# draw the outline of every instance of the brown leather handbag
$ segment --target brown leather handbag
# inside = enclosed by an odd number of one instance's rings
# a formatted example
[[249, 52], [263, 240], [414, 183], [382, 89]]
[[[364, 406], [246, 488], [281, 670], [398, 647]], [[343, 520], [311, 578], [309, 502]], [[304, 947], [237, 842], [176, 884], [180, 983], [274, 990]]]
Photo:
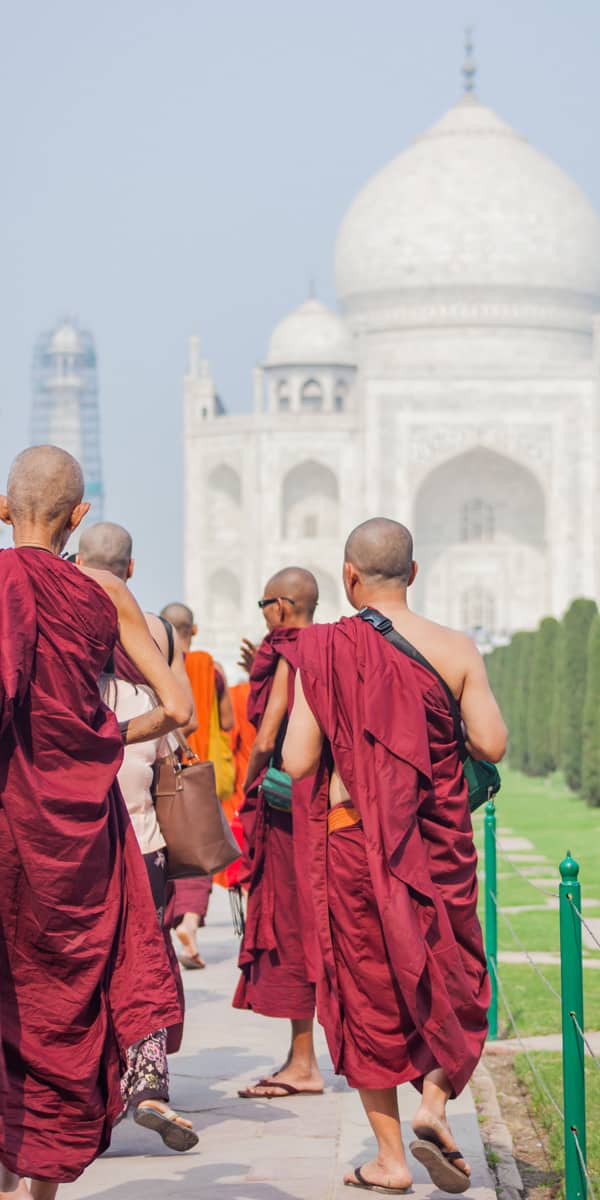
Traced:
[[170, 879], [212, 875], [228, 866], [240, 857], [240, 849], [227, 821], [217, 794], [213, 762], [202, 762], [193, 752], [183, 735], [176, 731], [176, 736], [184, 755], [183, 762], [174, 754], [156, 764], [153, 788], [153, 795], [158, 823], [167, 847], [168, 875]]

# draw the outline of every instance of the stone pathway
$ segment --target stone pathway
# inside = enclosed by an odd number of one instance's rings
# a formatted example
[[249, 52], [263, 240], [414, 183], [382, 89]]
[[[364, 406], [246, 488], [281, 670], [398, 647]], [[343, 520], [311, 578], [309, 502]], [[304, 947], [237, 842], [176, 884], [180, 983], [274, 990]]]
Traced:
[[[268, 1020], [254, 1014], [234, 1012], [229, 1005], [236, 978], [237, 941], [232, 936], [227, 896], [217, 887], [211, 903], [208, 928], [202, 932], [202, 952], [208, 963], [207, 971], [185, 975], [187, 1006], [186, 1035], [182, 1052], [171, 1060], [173, 1104], [189, 1115], [201, 1136], [198, 1148], [182, 1156], [166, 1150], [157, 1136], [126, 1121], [116, 1129], [111, 1149], [75, 1183], [61, 1187], [60, 1200], [177, 1200], [187, 1197], [196, 1200], [346, 1200], [362, 1194], [343, 1187], [341, 1177], [350, 1164], [359, 1164], [373, 1156], [373, 1146], [360, 1102], [331, 1071], [323, 1039], [319, 1037], [320, 1062], [326, 1074], [327, 1090], [323, 1097], [286, 1099], [268, 1102], [239, 1100], [236, 1089], [272, 1070], [286, 1056], [286, 1022]], [[450, 1117], [459, 1143], [473, 1168], [473, 1186], [467, 1194], [477, 1200], [495, 1200], [493, 1182], [487, 1166], [471, 1092], [467, 1089], [450, 1107]], [[415, 1177], [414, 1200], [442, 1197], [417, 1163], [411, 1162]], [[406, 1139], [410, 1139], [409, 1121], [416, 1102], [416, 1092], [404, 1086], [399, 1092]]]

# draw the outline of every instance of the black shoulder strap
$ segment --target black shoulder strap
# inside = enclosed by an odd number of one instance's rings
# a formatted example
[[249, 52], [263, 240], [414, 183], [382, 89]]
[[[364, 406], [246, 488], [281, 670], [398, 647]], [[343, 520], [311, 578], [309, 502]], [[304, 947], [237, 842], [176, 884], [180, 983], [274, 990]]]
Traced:
[[454, 695], [446, 681], [433, 665], [423, 656], [419, 650], [396, 630], [391, 621], [377, 610], [368, 607], [360, 610], [357, 615], [364, 621], [372, 626], [393, 646], [408, 657], [417, 662], [435, 676], [442, 686], [447, 697], [455, 728], [455, 733], [459, 746], [464, 747], [464, 739], [459, 705]]
[[165, 618], [159, 615], [159, 619], [163, 625], [167, 635], [168, 651], [167, 657], [168, 665], [171, 666], [174, 658], [174, 642], [173, 625]]

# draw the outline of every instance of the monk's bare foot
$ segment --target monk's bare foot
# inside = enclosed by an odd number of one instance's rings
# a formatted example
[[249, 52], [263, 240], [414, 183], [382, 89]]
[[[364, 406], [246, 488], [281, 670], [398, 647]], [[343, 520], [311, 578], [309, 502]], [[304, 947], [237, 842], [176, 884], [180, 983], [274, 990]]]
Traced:
[[185, 950], [185, 954], [179, 956], [179, 961], [185, 969], [204, 969], [206, 964], [198, 952], [195, 936], [183, 923], [175, 929], [176, 936]]
[[412, 1176], [405, 1162], [388, 1159], [379, 1154], [374, 1160], [364, 1164], [344, 1176], [344, 1184], [351, 1187], [368, 1189], [368, 1185], [383, 1189], [393, 1194], [401, 1194], [409, 1190], [412, 1184]]
[[[412, 1123], [413, 1131], [418, 1139], [430, 1139], [444, 1151], [455, 1154], [459, 1149], [453, 1136], [447, 1118], [437, 1116], [427, 1109], [423, 1104], [416, 1113]], [[469, 1178], [471, 1174], [471, 1167], [463, 1157], [452, 1157], [452, 1165]]]
[[137, 1105], [134, 1114], [134, 1119], [136, 1123], [159, 1133], [163, 1141], [169, 1148], [182, 1152], [190, 1149], [197, 1145], [199, 1139], [193, 1130], [191, 1122], [182, 1117], [165, 1102], [158, 1100], [146, 1100]]
[[256, 1085], [241, 1090], [237, 1093], [243, 1098], [264, 1098], [268, 1099], [288, 1097], [299, 1094], [314, 1095], [322, 1095], [324, 1088], [324, 1080], [318, 1069], [302, 1070], [289, 1063], [272, 1075], [260, 1080]]

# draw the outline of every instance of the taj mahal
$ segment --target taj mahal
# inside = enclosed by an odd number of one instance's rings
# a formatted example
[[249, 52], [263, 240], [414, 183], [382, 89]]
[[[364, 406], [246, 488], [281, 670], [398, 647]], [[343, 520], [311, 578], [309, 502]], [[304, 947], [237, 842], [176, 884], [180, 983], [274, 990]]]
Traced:
[[560, 615], [574, 596], [600, 594], [600, 396], [600, 218], [578, 186], [555, 164], [475, 97], [470, 71], [460, 102], [364, 185], [341, 221], [335, 249], [336, 312], [311, 297], [277, 324], [253, 381], [253, 413], [226, 413], [196, 337], [191, 339], [185, 383], [185, 598], [196, 610], [203, 642], [231, 662], [239, 635], [257, 633], [261, 628], [256, 602], [270, 573], [294, 562], [315, 571], [320, 587], [319, 618], [330, 621], [346, 610], [341, 579], [342, 541], [354, 525], [372, 515], [393, 516], [413, 530], [419, 575], [412, 591], [412, 606], [429, 617], [493, 641], [518, 628], [532, 628], [546, 613]]

